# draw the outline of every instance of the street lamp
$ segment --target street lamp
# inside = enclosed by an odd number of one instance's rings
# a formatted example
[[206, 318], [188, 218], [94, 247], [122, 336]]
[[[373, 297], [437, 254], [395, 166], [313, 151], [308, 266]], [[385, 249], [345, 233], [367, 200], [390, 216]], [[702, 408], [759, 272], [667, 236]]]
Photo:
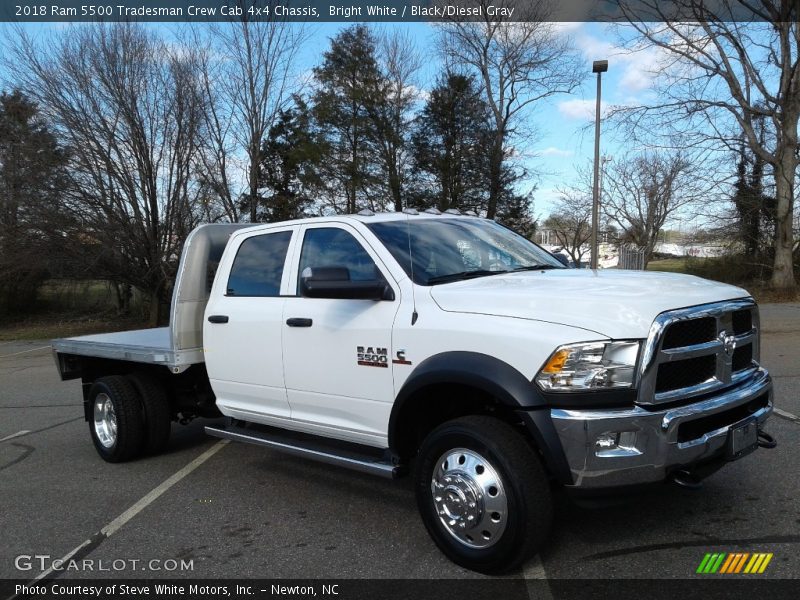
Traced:
[[601, 99], [601, 79], [602, 73], [608, 70], [608, 60], [593, 61], [592, 72], [597, 74], [596, 108], [595, 125], [594, 171], [593, 184], [592, 226], [591, 239], [591, 269], [598, 269], [598, 239], [599, 217], [599, 197], [600, 129]]

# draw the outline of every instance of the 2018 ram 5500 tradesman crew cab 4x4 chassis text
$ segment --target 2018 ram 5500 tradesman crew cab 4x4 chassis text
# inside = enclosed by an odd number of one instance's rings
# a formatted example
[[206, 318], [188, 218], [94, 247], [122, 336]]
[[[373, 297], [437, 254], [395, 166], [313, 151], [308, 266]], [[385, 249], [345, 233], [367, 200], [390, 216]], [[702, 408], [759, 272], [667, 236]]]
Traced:
[[253, 443], [388, 477], [413, 472], [420, 514], [431, 537], [450, 559], [472, 569], [492, 573], [512, 569], [544, 544], [551, 521], [553, 482], [574, 490], [600, 491], [673, 479], [687, 486], [769, 440], [760, 429], [773, 408], [770, 375], [759, 364], [759, 316], [754, 300], [741, 288], [676, 274], [566, 269], [543, 249], [490, 220], [451, 214], [364, 214], [259, 225], [207, 225], [194, 230], [186, 242], [174, 288], [170, 327], [64, 339], [53, 342], [62, 379], [82, 378], [85, 414], [94, 444], [105, 461], [119, 462], [164, 449], [172, 421], [223, 415], [231, 418], [228, 427], [206, 427], [210, 435]]

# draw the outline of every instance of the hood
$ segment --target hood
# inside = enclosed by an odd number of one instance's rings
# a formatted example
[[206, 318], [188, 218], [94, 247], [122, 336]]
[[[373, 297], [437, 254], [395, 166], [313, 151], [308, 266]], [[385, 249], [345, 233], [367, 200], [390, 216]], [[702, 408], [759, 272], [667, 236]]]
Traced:
[[655, 316], [667, 310], [750, 296], [744, 289], [683, 274], [618, 270], [555, 269], [490, 276], [431, 287], [431, 296], [441, 309], [445, 311], [503, 316], [550, 322], [586, 329], [614, 339], [633, 338], [646, 338]]

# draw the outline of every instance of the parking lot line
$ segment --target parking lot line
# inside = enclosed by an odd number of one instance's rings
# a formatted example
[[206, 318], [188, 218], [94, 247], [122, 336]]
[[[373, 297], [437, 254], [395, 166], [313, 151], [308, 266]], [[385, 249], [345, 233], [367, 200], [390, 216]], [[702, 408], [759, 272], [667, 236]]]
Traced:
[[22, 430], [18, 432], [7, 436], [1, 439], [0, 438], [0, 442], [4, 442], [12, 439], [26, 434], [31, 432], [28, 430]]
[[523, 567], [522, 575], [525, 580], [536, 581], [542, 581], [542, 584], [534, 584], [532, 583], [528, 585], [528, 595], [531, 600], [552, 600], [553, 596], [547, 580], [547, 576], [543, 564], [538, 553], [528, 564]]
[[34, 352], [46, 349], [50, 349], [52, 346], [44, 346], [42, 347], [38, 347], [33, 349], [2, 355], [0, 355], [0, 358], [5, 358]]
[[547, 579], [543, 564], [539, 556], [537, 555], [523, 568], [523, 575], [525, 579]]
[[[129, 508], [118, 516], [81, 544], [68, 553], [60, 561], [53, 561], [59, 564], [67, 564], [71, 559], [83, 556], [96, 547], [105, 539], [111, 536], [129, 521], [164, 493], [200, 466], [230, 442], [228, 440], [221, 440], [164, 481], [144, 496]], [[55, 569], [51, 567], [37, 576], [31, 583], [44, 579], [53, 573]]]
[[800, 417], [797, 416], [789, 412], [776, 407], [774, 407], [773, 410], [775, 414], [788, 420], [800, 423]]

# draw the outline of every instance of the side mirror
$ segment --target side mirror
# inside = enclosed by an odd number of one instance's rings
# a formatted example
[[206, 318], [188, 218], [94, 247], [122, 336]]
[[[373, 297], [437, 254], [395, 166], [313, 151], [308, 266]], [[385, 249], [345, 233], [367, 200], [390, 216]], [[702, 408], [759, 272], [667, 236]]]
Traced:
[[345, 267], [318, 267], [314, 268], [308, 267], [301, 272], [300, 283], [301, 296], [313, 298], [386, 300], [394, 300], [394, 294], [390, 286], [382, 279], [355, 281], [350, 279], [349, 270]]
[[553, 257], [565, 266], [569, 268], [569, 260], [567, 257], [560, 253], [552, 253]]

